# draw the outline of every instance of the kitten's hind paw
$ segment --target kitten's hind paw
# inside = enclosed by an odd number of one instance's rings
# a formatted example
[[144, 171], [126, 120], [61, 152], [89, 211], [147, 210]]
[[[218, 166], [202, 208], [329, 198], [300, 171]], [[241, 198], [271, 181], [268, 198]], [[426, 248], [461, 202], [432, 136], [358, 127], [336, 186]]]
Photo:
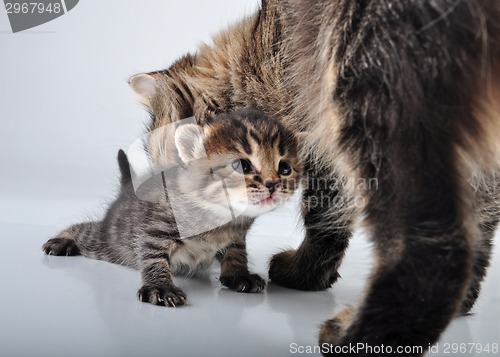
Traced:
[[162, 287], [158, 286], [150, 286], [144, 285], [138, 292], [138, 296], [139, 300], [143, 302], [147, 302], [155, 305], [175, 307], [185, 305], [187, 305], [187, 295], [179, 288], [175, 286]]
[[220, 282], [225, 286], [232, 290], [239, 292], [250, 293], [258, 293], [265, 289], [266, 283], [259, 275], [255, 274], [250, 274], [248, 275], [225, 277], [220, 277]]
[[80, 255], [80, 251], [73, 239], [58, 237], [48, 240], [42, 247], [43, 251], [48, 255], [63, 256], [71, 256]]

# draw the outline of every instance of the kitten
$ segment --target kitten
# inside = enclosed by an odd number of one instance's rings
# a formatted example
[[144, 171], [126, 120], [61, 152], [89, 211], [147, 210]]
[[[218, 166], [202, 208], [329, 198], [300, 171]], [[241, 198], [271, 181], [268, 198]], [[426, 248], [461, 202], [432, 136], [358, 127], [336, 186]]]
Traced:
[[[297, 187], [301, 166], [297, 158], [297, 141], [293, 134], [282, 125], [259, 111], [246, 109], [215, 117], [202, 127], [195, 124], [180, 125], [175, 130], [172, 147], [177, 155], [178, 165], [145, 182], [135, 191], [127, 155], [120, 150], [118, 158], [121, 174], [121, 192], [102, 221], [81, 223], [71, 226], [44, 244], [43, 249], [48, 255], [83, 255], [90, 258], [104, 260], [141, 270], [143, 285], [138, 294], [141, 301], [158, 305], [177, 306], [186, 304], [186, 294], [173, 283], [172, 274], [189, 275], [205, 269], [217, 258], [221, 265], [220, 283], [237, 292], [255, 293], [264, 289], [265, 281], [256, 274], [251, 274], [248, 269], [245, 236], [256, 217], [273, 209], [289, 198]], [[180, 234], [177, 223], [184, 218], [189, 234]], [[150, 137], [149, 148], [168, 145], [163, 141], [157, 141]], [[165, 164], [160, 155], [153, 158], [157, 164]], [[169, 152], [164, 148], [155, 152]], [[160, 176], [160, 185], [154, 180]]]
[[[406, 0], [402, 1], [304, 0], [266, 0], [258, 12], [217, 35], [211, 45], [202, 45], [197, 53], [185, 55], [167, 70], [136, 75], [129, 82], [152, 114], [151, 130], [186, 116], [194, 115], [203, 119], [239, 106], [252, 105], [275, 117], [286, 125], [309, 133], [302, 152], [308, 184], [303, 195], [306, 236], [299, 249], [279, 253], [271, 261], [269, 275], [274, 282], [294, 289], [319, 290], [329, 288], [338, 278], [338, 270], [356, 222], [361, 222], [371, 238], [377, 259], [365, 296], [357, 309], [348, 309], [325, 323], [321, 330], [320, 341], [336, 346], [363, 343], [373, 346], [422, 346], [421, 352], [407, 353], [416, 356], [437, 340], [454, 315], [468, 313], [475, 302], [491, 256], [491, 241], [499, 220], [499, 155], [500, 119], [500, 2], [493, 0]], [[351, 182], [376, 179], [379, 184], [360, 188]], [[324, 204], [311, 207], [306, 204], [312, 199], [323, 200]], [[357, 197], [364, 204], [354, 205]]]

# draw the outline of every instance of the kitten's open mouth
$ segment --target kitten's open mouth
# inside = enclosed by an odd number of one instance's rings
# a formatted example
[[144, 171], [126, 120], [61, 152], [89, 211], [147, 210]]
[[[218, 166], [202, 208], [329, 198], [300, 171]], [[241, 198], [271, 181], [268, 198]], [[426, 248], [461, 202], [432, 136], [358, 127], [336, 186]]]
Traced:
[[274, 199], [272, 197], [268, 197], [260, 201], [260, 204], [266, 205], [268, 204], [272, 204], [274, 203]]
[[277, 202], [275, 202], [275, 197], [271, 196], [269, 196], [255, 203], [258, 205], [266, 206], [273, 205]]

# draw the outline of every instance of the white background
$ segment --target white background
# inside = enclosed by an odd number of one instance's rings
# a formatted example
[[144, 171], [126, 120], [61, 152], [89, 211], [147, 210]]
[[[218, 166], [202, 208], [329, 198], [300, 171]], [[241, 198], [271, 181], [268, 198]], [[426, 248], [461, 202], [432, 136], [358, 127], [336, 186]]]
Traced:
[[[119, 148], [125, 148], [142, 133], [149, 117], [137, 102], [135, 96], [127, 83], [129, 77], [138, 73], [166, 68], [175, 60], [188, 51], [195, 51], [199, 43], [210, 40], [212, 34], [257, 8], [258, 0], [172, 1], [145, 0], [137, 1], [110, 1], [82, 0], [76, 7], [65, 15], [51, 22], [23, 32], [12, 34], [5, 9], [0, 7], [0, 118], [2, 125], [0, 133], [0, 159], [2, 172], [0, 194], [15, 199], [0, 203], [3, 219], [24, 223], [28, 220], [40, 224], [62, 224], [73, 221], [75, 213], [94, 207], [113, 191], [117, 174], [115, 157]], [[71, 207], [64, 204], [48, 207], [45, 202], [46, 198], [72, 200]], [[29, 201], [20, 201], [19, 192]], [[44, 202], [42, 207], [37, 203], [39, 199]]]

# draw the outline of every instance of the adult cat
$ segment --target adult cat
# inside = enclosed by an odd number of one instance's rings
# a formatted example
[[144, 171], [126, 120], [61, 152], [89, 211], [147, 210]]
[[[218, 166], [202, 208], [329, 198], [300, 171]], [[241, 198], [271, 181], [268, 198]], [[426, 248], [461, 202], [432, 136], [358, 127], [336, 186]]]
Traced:
[[[324, 324], [320, 334], [320, 342], [340, 346], [361, 342], [373, 346], [426, 346], [436, 341], [454, 315], [467, 313], [476, 301], [490, 256], [492, 236], [499, 219], [497, 204], [498, 139], [500, 131], [500, 2], [493, 0], [358, 0], [267, 0], [257, 13], [217, 35], [212, 46], [203, 45], [196, 54], [186, 55], [166, 70], [133, 76], [129, 82], [153, 115], [151, 129], [194, 114], [201, 119], [242, 106], [254, 106], [281, 120], [287, 125], [309, 132], [308, 144], [304, 152], [309, 186], [304, 189], [304, 203], [316, 198], [319, 205], [304, 205], [305, 239], [297, 251], [287, 251], [272, 257], [269, 274], [273, 281], [292, 288], [307, 290], [326, 289], [334, 283], [355, 222], [361, 222], [370, 235], [377, 258], [364, 299], [356, 309], [349, 308]], [[348, 184], [360, 180], [377, 179], [377, 186]], [[355, 197], [364, 197], [365, 204], [360, 208], [350, 204]], [[327, 185], [313, 184], [320, 180]]]

